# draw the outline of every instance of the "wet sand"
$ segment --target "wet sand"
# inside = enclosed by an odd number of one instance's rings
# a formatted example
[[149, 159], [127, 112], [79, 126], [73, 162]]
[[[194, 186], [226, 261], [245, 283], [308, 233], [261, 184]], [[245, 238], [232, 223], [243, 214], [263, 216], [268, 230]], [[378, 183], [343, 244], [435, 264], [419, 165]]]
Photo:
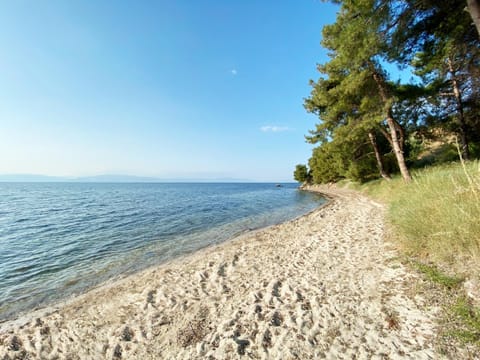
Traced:
[[103, 286], [51, 308], [0, 324], [0, 359], [30, 358], [39, 359], [307, 359], [395, 358], [437, 359], [442, 357], [434, 350], [435, 318], [437, 309], [427, 306], [420, 295], [412, 296], [411, 283], [417, 276], [402, 265], [394, 248], [384, 241], [384, 210], [382, 206], [354, 192], [319, 187], [315, 189], [331, 197], [328, 204], [300, 218], [246, 235]]

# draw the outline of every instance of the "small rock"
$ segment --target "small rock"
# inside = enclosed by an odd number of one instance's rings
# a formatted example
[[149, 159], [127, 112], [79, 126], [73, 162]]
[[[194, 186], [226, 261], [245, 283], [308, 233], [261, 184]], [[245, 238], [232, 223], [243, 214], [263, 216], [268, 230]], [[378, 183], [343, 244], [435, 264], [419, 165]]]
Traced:
[[276, 312], [274, 312], [274, 313], [271, 320], [271, 324], [275, 326], [279, 326], [281, 325], [283, 321], [283, 317], [280, 313]]
[[124, 341], [130, 341], [132, 340], [134, 336], [134, 332], [127, 326], [123, 330], [121, 338]]
[[251, 343], [248, 340], [244, 339], [239, 339], [235, 340], [238, 346], [237, 349], [237, 353], [240, 355], [245, 355], [245, 351], [246, 347]]

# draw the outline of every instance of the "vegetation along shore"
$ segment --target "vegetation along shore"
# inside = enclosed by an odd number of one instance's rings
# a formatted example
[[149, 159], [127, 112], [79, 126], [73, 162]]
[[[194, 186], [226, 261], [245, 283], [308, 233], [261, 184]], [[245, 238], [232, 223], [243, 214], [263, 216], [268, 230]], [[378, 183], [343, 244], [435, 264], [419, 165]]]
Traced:
[[318, 65], [319, 79], [311, 82], [312, 89], [304, 104], [307, 111], [317, 115], [320, 121], [305, 139], [315, 146], [307, 164], [296, 165], [294, 178], [310, 186], [335, 183], [339, 187], [355, 189], [382, 203], [386, 208], [386, 239], [398, 249], [402, 262], [428, 280], [431, 285], [415, 288], [420, 293], [431, 293], [430, 298], [439, 305], [438, 336], [445, 342], [437, 348], [444, 354], [456, 358], [455, 349], [470, 348], [476, 359], [480, 353], [480, 164], [477, 160], [480, 156], [480, 29], [478, 1], [405, 2], [360, 0], [356, 1], [342, 1], [335, 23], [324, 27], [322, 44], [329, 52], [329, 60]]

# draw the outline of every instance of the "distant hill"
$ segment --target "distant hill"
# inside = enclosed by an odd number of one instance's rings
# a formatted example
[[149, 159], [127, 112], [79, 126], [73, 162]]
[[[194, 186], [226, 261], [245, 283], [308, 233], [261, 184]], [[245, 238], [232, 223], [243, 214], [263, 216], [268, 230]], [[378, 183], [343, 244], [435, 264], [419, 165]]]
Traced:
[[68, 181], [71, 179], [60, 177], [50, 176], [30, 174], [8, 174], [6, 175], [0, 175], [0, 182], [61, 182]]
[[99, 176], [80, 177], [70, 180], [76, 182], [93, 182], [97, 183], [99, 182], [103, 183], [108, 182], [106, 183], [140, 182], [161, 182], [162, 180], [158, 178], [150, 177], [145, 177], [126, 175], [97, 175]]

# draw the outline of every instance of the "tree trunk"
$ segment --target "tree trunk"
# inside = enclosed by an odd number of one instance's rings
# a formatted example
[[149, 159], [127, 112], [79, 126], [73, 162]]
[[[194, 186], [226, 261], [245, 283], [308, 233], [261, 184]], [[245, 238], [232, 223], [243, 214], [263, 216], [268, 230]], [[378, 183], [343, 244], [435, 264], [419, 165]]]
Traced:
[[400, 139], [396, 131], [392, 131], [392, 129], [397, 129], [402, 127], [393, 119], [390, 108], [387, 113], [387, 124], [389, 129], [388, 133], [384, 128], [380, 127], [381, 132], [388, 141], [394, 152], [397, 160], [397, 164], [405, 181], [409, 181], [412, 179], [406, 164], [403, 154], [403, 148], [400, 144], [403, 138], [403, 132], [400, 132]]
[[379, 128], [381, 133], [382, 133], [389, 143], [392, 149], [393, 149], [393, 143], [390, 135], [381, 125]]
[[387, 180], [391, 180], [391, 178], [388, 173], [384, 170], [383, 160], [377, 144], [375, 134], [371, 130], [368, 134], [370, 141], [374, 151], [377, 163], [377, 167], [381, 177]]
[[404, 148], [405, 136], [405, 132], [402, 126], [396, 121], [395, 122], [395, 127], [398, 132], [399, 145], [403, 153]]
[[467, 0], [467, 4], [468, 10], [471, 16], [473, 21], [475, 24], [480, 38], [480, 0]]
[[388, 127], [389, 127], [393, 145], [393, 149], [395, 154], [400, 171], [404, 180], [408, 182], [412, 180], [410, 173], [406, 164], [402, 149], [400, 145], [399, 140], [397, 134], [395, 122], [391, 113], [391, 109], [389, 109], [387, 113], [387, 117], [386, 119]]
[[[377, 85], [379, 92], [381, 98], [386, 108], [386, 119], [389, 130], [391, 140], [391, 144], [393, 148], [396, 158], [398, 166], [404, 180], [408, 182], [412, 180], [410, 173], [406, 164], [405, 159], [403, 153], [403, 144], [400, 144], [400, 140], [397, 134], [398, 128], [401, 128], [400, 124], [393, 118], [391, 105], [389, 104], [389, 100], [386, 87], [385, 82], [382, 75], [377, 72], [372, 62], [370, 65], [373, 77]], [[403, 127], [400, 137], [403, 138]]]
[[458, 81], [454, 67], [450, 58], [447, 59], [447, 60], [452, 80], [453, 93], [456, 101], [456, 106], [458, 114], [460, 141], [461, 151], [463, 159], [469, 160], [470, 156], [468, 145], [467, 132], [466, 124], [465, 120], [464, 111], [462, 100], [462, 93]]

